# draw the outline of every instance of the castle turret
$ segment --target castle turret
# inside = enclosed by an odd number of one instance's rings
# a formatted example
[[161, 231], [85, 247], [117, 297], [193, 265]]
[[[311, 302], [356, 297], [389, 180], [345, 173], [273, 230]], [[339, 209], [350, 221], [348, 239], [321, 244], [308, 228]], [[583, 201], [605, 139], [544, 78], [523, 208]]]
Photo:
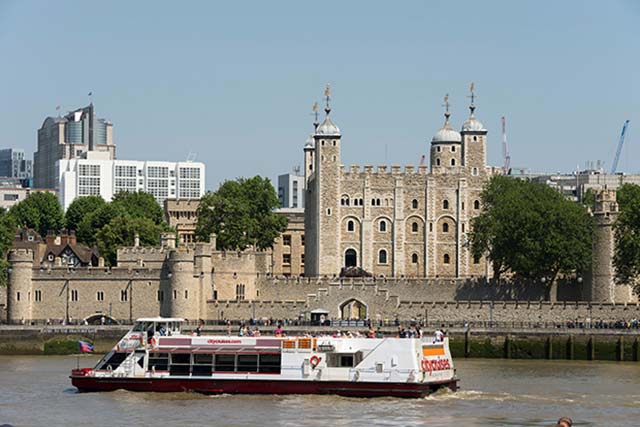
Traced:
[[474, 113], [476, 108], [474, 104], [475, 96], [473, 83], [471, 83], [470, 93], [471, 103], [469, 107], [470, 112], [470, 116], [464, 123], [461, 130], [463, 149], [463, 155], [462, 162], [470, 176], [486, 175], [486, 139], [487, 131], [483, 124], [475, 117]]
[[618, 215], [618, 205], [616, 199], [616, 192], [613, 190], [603, 190], [595, 192], [595, 203], [593, 213], [595, 225], [593, 243], [592, 275], [590, 293], [590, 300], [594, 302], [610, 303], [615, 301], [615, 271], [612, 263], [613, 259], [615, 243], [614, 238], [613, 225]]
[[314, 144], [314, 139], [310, 135], [305, 144], [304, 149], [304, 169], [305, 185], [309, 186], [308, 185], [309, 179], [312, 174], [313, 174], [314, 170], [314, 153], [315, 149]]
[[445, 122], [443, 126], [433, 137], [431, 142], [430, 159], [431, 171], [434, 173], [443, 173], [452, 168], [458, 168], [462, 166], [461, 159], [462, 155], [461, 136], [457, 131], [453, 130], [450, 124], [450, 117], [448, 95], [446, 95], [444, 100], [445, 102]]
[[32, 250], [28, 249], [12, 249], [9, 254], [9, 270], [7, 297], [7, 319], [9, 323], [20, 323], [32, 319], [32, 303], [33, 295], [32, 282], [34, 261], [33, 259], [34, 255]]
[[199, 269], [196, 273], [194, 258], [195, 254], [193, 250], [188, 248], [171, 250], [169, 255], [168, 264], [168, 294], [167, 315], [171, 317], [180, 317], [192, 320], [201, 318], [200, 305], [201, 299], [199, 273]]
[[337, 239], [320, 239], [321, 233], [325, 235], [339, 235], [340, 220], [339, 215], [340, 185], [341, 180], [340, 155], [341, 132], [330, 118], [330, 89], [328, 85], [325, 91], [326, 100], [325, 119], [317, 128], [314, 137], [315, 152], [314, 169], [314, 177], [308, 185], [305, 214], [305, 250], [306, 258], [311, 262], [305, 262], [305, 275], [312, 276], [337, 274], [342, 266], [342, 257]]

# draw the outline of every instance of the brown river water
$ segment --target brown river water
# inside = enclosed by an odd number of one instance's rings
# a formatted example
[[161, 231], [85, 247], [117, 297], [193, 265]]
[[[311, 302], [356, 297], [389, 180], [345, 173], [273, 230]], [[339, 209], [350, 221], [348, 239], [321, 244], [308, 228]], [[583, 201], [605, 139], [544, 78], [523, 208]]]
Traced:
[[[640, 363], [499, 360], [493, 359], [456, 360], [456, 366], [463, 390], [456, 393], [444, 392], [421, 399], [403, 399], [389, 398], [359, 399], [330, 396], [235, 396], [229, 395], [211, 396], [183, 393], [136, 393], [120, 391], [105, 393], [77, 393], [67, 376], [76, 365], [76, 357], [0, 356], [0, 422], [18, 426], [294, 426], [552, 426], [561, 415], [573, 418], [575, 426], [640, 426]], [[80, 366], [92, 366], [99, 359], [94, 356], [80, 357]]]

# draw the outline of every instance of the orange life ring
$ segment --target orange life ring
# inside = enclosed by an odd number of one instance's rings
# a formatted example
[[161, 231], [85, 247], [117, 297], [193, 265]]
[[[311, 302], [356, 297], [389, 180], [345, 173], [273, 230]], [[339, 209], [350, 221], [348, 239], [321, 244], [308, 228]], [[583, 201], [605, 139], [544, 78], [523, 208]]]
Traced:
[[320, 363], [321, 359], [319, 356], [315, 355], [311, 357], [309, 362], [310, 362], [311, 367], [314, 368]]

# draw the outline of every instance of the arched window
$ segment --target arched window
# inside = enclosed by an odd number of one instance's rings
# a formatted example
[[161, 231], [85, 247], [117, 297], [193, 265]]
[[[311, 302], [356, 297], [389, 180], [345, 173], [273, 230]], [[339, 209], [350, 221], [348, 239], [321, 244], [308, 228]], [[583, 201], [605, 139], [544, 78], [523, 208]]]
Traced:
[[451, 166], [455, 166], [456, 164], [456, 163], [455, 159], [451, 159]]
[[417, 199], [413, 199], [412, 202], [412, 207], [413, 209], [417, 209], [418, 207], [418, 203]]
[[474, 255], [473, 258], [473, 263], [475, 264], [479, 264], [480, 262], [480, 256], [478, 255]]
[[387, 225], [385, 220], [380, 220], [379, 227], [379, 231], [382, 232], [386, 232], [387, 230]]
[[437, 152], [441, 152], [441, 147], [439, 146], [437, 146], [436, 149]]
[[478, 210], [479, 208], [480, 210], [480, 202], [477, 200], [476, 199], [473, 203], [474, 209]]
[[450, 262], [450, 258], [449, 254], [444, 254], [443, 259], [443, 263], [445, 264], [449, 264]]
[[412, 262], [413, 264], [417, 264], [418, 262], [418, 255], [414, 253], [413, 255], [412, 253]]
[[443, 209], [449, 209], [449, 204], [448, 200], [444, 199], [446, 200], [443, 200]]
[[457, 146], [453, 145], [451, 147], [451, 152], [455, 152], [456, 151], [456, 147]]
[[440, 158], [436, 159], [436, 166], [440, 166], [440, 159], [438, 159]]
[[376, 199], [376, 206], [381, 206], [381, 199], [377, 198], [379, 199]]
[[419, 228], [419, 226], [417, 222], [413, 222], [412, 225], [412, 231], [413, 233], [417, 233]]
[[442, 232], [444, 233], [448, 233], [449, 229], [449, 227], [448, 223], [444, 222], [446, 223], [443, 223], [442, 228]]
[[360, 197], [359, 202], [360, 206], [363, 206], [363, 199], [361, 198]]
[[349, 220], [347, 223], [347, 231], [349, 232], [353, 232], [355, 228], [354, 226], [354, 222], [353, 220]]
[[379, 252], [379, 264], [386, 264], [387, 262], [387, 252], [385, 249], [381, 249]]

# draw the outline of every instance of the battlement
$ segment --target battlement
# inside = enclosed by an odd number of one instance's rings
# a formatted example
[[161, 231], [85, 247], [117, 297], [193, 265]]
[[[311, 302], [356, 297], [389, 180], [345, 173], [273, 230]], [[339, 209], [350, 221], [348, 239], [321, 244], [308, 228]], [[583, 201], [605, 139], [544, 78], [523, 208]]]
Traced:
[[171, 250], [169, 254], [169, 259], [171, 263], [180, 262], [193, 262], [196, 252], [194, 248], [186, 247], [179, 247], [181, 248]]
[[597, 190], [594, 195], [595, 200], [593, 213], [597, 215], [602, 214], [617, 213], [619, 209], [616, 196], [616, 190], [604, 189], [602, 190]]
[[17, 249], [11, 249], [9, 253], [9, 260], [11, 263], [22, 262], [33, 262], [34, 254], [33, 250], [24, 248]]
[[428, 166], [424, 165], [420, 165], [417, 167], [414, 165], [405, 165], [404, 167], [400, 165], [379, 165], [375, 167], [372, 165], [365, 165], [361, 171], [360, 165], [352, 164], [347, 171], [344, 165], [340, 166], [341, 173], [347, 177], [363, 177], [369, 175], [398, 175], [402, 174], [409, 175], [426, 175], [430, 172]]
[[140, 280], [159, 280], [162, 276], [162, 270], [155, 268], [151, 269], [143, 268], [129, 268], [87, 267], [71, 269], [66, 267], [51, 267], [47, 268], [33, 268], [33, 280], [43, 280], [47, 281], [56, 280], [91, 281], [102, 281], [106, 280], [111, 281]]

